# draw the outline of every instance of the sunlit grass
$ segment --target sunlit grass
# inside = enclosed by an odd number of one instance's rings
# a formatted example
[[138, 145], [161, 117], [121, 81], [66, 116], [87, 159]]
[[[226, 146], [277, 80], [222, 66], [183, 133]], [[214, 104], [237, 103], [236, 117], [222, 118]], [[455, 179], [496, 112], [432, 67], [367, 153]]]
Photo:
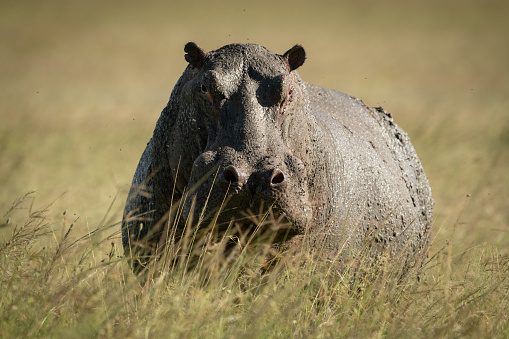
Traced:
[[[413, 270], [402, 279], [389, 261], [375, 270], [366, 256], [348, 269], [331, 273], [329, 263], [313, 261], [310, 257], [283, 254], [270, 271], [262, 271], [259, 266], [267, 256], [266, 247], [251, 246], [249, 251], [240, 250], [232, 254], [233, 261], [224, 260], [222, 246], [212, 247], [207, 251], [198, 250], [198, 264], [191, 271], [187, 265], [167, 265], [171, 261], [161, 260], [150, 271], [143, 285], [130, 271], [127, 261], [109, 239], [118, 235], [117, 225], [104, 223], [87, 235], [71, 241], [77, 223], [64, 223], [65, 234], [55, 233], [54, 226], [45, 217], [50, 207], [36, 208], [30, 195], [15, 203], [16, 208], [6, 214], [25, 214], [25, 223], [21, 228], [11, 223], [1, 225], [13, 233], [0, 244], [0, 281], [2, 285], [0, 300], [0, 326], [2, 336], [86, 337], [99, 335], [105, 337], [244, 337], [370, 337], [390, 336], [399, 337], [451, 337], [456, 336], [479, 337], [504, 337], [509, 329], [507, 316], [508, 302], [509, 259], [487, 244], [453, 255], [451, 243], [431, 255], [421, 271]], [[109, 246], [109, 251], [100, 250], [101, 245]]]

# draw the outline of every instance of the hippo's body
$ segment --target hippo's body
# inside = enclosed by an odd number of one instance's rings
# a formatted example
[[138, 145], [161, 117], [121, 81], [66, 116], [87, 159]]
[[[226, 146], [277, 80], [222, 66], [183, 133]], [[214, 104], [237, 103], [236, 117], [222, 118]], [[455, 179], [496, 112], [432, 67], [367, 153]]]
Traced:
[[300, 237], [309, 236], [332, 256], [346, 249], [358, 249], [368, 243], [373, 252], [387, 251], [408, 258], [426, 252], [432, 220], [432, 205], [431, 189], [419, 160], [407, 135], [382, 108], [372, 108], [345, 94], [303, 82], [294, 70], [303, 64], [306, 56], [302, 47], [296, 46], [281, 56], [255, 44], [232, 44], [207, 54], [192, 42], [186, 45], [186, 60], [190, 63], [177, 83], [138, 165], [125, 211], [122, 231], [125, 253], [152, 253], [155, 244], [163, 244], [168, 233], [179, 235], [185, 222], [172, 220], [167, 223], [170, 208], [182, 203], [180, 219], [184, 221], [192, 216], [194, 223], [216, 222], [219, 228], [234, 222], [241, 227], [248, 224], [247, 214], [263, 214], [269, 207], [286, 224], [285, 243], [298, 245]]

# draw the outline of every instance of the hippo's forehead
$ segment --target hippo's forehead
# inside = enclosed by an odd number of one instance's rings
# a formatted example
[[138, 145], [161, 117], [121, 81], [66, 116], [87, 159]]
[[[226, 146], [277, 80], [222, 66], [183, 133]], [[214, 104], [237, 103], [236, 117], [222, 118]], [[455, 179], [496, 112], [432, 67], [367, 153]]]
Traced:
[[232, 44], [221, 48], [208, 54], [208, 61], [205, 66], [205, 69], [212, 70], [232, 80], [236, 78], [237, 80], [249, 78], [256, 81], [260, 81], [264, 79], [270, 79], [281, 76], [288, 73], [287, 67], [281, 56], [274, 54], [262, 46], [254, 44]]

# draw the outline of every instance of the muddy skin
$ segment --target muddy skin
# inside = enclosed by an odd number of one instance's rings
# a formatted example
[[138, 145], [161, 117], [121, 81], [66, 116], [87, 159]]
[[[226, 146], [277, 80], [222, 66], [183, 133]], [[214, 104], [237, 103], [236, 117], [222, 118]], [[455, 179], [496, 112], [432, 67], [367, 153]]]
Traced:
[[[432, 221], [433, 203], [430, 186], [414, 149], [406, 133], [394, 123], [392, 116], [381, 108], [370, 108], [361, 101], [348, 95], [303, 82], [296, 71], [305, 61], [305, 50], [298, 44], [282, 55], [277, 55], [256, 44], [232, 44], [207, 53], [192, 42], [185, 46], [185, 58], [189, 64], [176, 84], [137, 167], [125, 208], [122, 232], [125, 254], [133, 256], [134, 271], [139, 271], [145, 262], [138, 257], [154, 254], [155, 247], [163, 245], [168, 233], [179, 239], [188, 217], [201, 226], [215, 222], [218, 230], [223, 230], [234, 222], [240, 227], [251, 227], [253, 216], [261, 216], [270, 208], [283, 226], [274, 238], [276, 246], [284, 240], [286, 247], [301, 246], [304, 235], [329, 258], [338, 258], [338, 251], [345, 253], [363, 247], [367, 242], [371, 253], [389, 252], [413, 265], [416, 257], [426, 253]], [[173, 219], [178, 205], [182, 206], [178, 220]]]

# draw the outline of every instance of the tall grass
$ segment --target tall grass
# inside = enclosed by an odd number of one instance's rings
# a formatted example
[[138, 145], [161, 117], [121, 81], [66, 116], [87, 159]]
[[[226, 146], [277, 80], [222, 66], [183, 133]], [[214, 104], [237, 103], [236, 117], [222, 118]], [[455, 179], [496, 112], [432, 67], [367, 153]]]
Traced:
[[[268, 254], [266, 246], [253, 246], [231, 250], [229, 260], [222, 255], [224, 247], [198, 247], [197, 263], [191, 271], [186, 264], [170, 265], [171, 260], [161, 260], [154, 266], [144, 284], [131, 273], [127, 260], [111, 240], [118, 235], [118, 224], [104, 223], [86, 236], [73, 239], [73, 223], [65, 221], [66, 233], [56, 234], [53, 222], [45, 217], [50, 207], [34, 208], [31, 196], [27, 195], [14, 203], [3, 219], [17, 213], [25, 214], [25, 222], [21, 227], [11, 223], [1, 224], [12, 233], [1, 243], [0, 252], [0, 336], [5, 337], [167, 337], [171, 338], [194, 337], [218, 338], [235, 337], [261, 338], [286, 337], [506, 337], [509, 333], [509, 259], [490, 246], [479, 246], [457, 254], [451, 252], [453, 243], [431, 254], [421, 271], [412, 270], [403, 278], [396, 273], [393, 262], [375, 270], [367, 258], [356, 263], [356, 269], [346, 269], [332, 274], [329, 263], [299, 256], [294, 252], [280, 255], [278, 262], [269, 271], [260, 269]], [[360, 275], [359, 266], [365, 270]]]

